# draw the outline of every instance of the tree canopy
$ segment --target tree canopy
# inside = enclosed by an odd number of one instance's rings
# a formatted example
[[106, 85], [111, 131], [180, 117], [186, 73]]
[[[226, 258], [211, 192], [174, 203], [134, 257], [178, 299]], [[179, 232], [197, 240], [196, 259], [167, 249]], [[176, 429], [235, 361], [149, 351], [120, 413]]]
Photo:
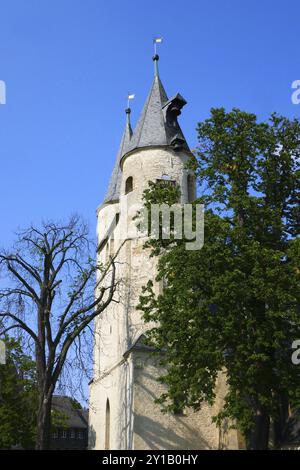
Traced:
[[6, 349], [6, 363], [0, 365], [0, 449], [12, 449], [14, 446], [26, 449], [30, 448], [34, 448], [36, 435], [36, 415], [38, 404], [36, 373], [35, 364], [31, 357], [23, 353], [20, 341], [7, 336], [5, 339]]
[[[299, 369], [291, 362], [292, 342], [300, 337], [299, 294], [300, 257], [299, 222], [299, 179], [300, 123], [274, 114], [265, 122], [258, 122], [256, 115], [234, 109], [228, 112], [222, 108], [211, 110], [211, 116], [197, 126], [199, 147], [190, 163], [198, 179], [200, 196], [193, 204], [205, 203], [205, 241], [202, 250], [186, 251], [184, 240], [174, 240], [167, 245], [164, 239], [152, 240], [146, 247], [152, 247], [152, 255], [159, 256], [157, 282], [164, 281], [164, 291], [156, 297], [151, 281], [144, 288], [139, 307], [143, 312], [146, 322], [156, 321], [156, 326], [148, 331], [149, 342], [166, 350], [164, 357], [167, 372], [159, 379], [169, 387], [159, 400], [165, 409], [175, 411], [186, 406], [199, 409], [204, 401], [213, 403], [215, 398], [215, 384], [218, 374], [225, 369], [228, 388], [223, 409], [215, 419], [219, 424], [227, 417], [244, 432], [249, 448], [267, 448], [270, 419], [277, 423], [284, 416], [288, 402], [293, 403], [299, 393]], [[152, 185], [144, 196], [146, 206], [162, 200], [161, 189]], [[176, 198], [170, 198], [170, 189], [165, 187], [165, 199], [168, 204], [177, 203]]]

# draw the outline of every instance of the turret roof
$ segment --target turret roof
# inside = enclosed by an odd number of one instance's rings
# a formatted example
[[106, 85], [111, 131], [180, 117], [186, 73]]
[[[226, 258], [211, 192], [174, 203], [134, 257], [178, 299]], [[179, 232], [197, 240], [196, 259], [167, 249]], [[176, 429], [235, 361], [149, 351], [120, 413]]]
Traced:
[[152, 146], [167, 146], [172, 148], [176, 151], [182, 149], [189, 151], [189, 148], [178, 122], [177, 119], [181, 112], [181, 108], [187, 103], [179, 93], [169, 100], [158, 73], [158, 62], [159, 58], [157, 54], [153, 58], [155, 69], [155, 74], [151, 89], [136, 126], [134, 132], [132, 132], [130, 121], [130, 108], [126, 109], [127, 119], [125, 128], [107, 192], [104, 199], [104, 203], [114, 202], [119, 200], [122, 173], [121, 168], [121, 159], [128, 153], [136, 149]]
[[157, 62], [159, 58], [157, 54], [153, 58], [155, 65], [155, 74], [151, 89], [135, 129], [131, 140], [127, 150], [123, 155], [129, 151], [139, 148], [150, 146], [174, 146], [175, 150], [179, 146], [189, 149], [181, 129], [177, 121], [177, 118], [186, 102], [182, 96], [178, 94], [169, 100], [158, 73]]
[[121, 173], [120, 161], [122, 157], [128, 150], [129, 145], [132, 134], [132, 130], [130, 122], [130, 109], [128, 108], [125, 110], [126, 114], [126, 124], [115, 163], [109, 184], [108, 189], [104, 198], [104, 203], [114, 202], [119, 200], [121, 181]]

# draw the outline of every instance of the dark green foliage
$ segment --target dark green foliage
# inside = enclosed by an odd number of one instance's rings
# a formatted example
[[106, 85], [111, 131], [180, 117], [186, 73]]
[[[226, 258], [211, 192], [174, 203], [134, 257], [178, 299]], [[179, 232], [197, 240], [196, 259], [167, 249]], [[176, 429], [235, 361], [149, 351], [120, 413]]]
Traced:
[[71, 398], [70, 399], [73, 409], [82, 409], [82, 408], [81, 404], [75, 399]]
[[5, 337], [6, 351], [6, 364], [0, 364], [0, 449], [9, 449], [15, 446], [21, 447], [26, 449], [34, 447], [36, 435], [36, 417], [38, 402], [36, 379], [35, 368], [35, 364], [30, 357], [23, 353], [20, 343], [14, 339]]
[[[214, 402], [215, 382], [218, 373], [226, 368], [228, 388], [224, 409], [215, 419], [219, 424], [225, 418], [234, 418], [247, 439], [251, 448], [266, 447], [267, 433], [263, 444], [251, 441], [251, 434], [259, 424], [258, 416], [264, 416], [266, 422], [279, 419], [281, 397], [287, 397], [291, 402], [299, 396], [299, 369], [291, 363], [292, 341], [300, 338], [299, 291], [300, 240], [296, 238], [299, 228], [299, 178], [300, 125], [298, 120], [291, 121], [273, 114], [268, 122], [258, 123], [255, 115], [235, 109], [228, 113], [223, 108], [211, 110], [211, 117], [198, 125], [199, 146], [195, 160], [191, 160], [191, 165], [198, 177], [201, 188], [206, 188], [198, 202], [205, 202], [205, 245], [200, 251], [187, 251], [182, 240], [165, 247], [162, 240], [152, 241], [154, 254], [160, 253], [157, 281], [164, 280], [164, 292], [156, 298], [150, 281], [145, 288], [139, 304], [146, 321], [156, 321], [158, 326], [149, 332], [149, 340], [157, 346], [166, 348], [165, 362], [168, 371], [160, 380], [168, 385], [168, 392], [159, 399], [167, 410], [175, 411], [186, 406], [199, 409], [203, 401]], [[145, 195], [147, 204], [157, 200], [153, 185]], [[170, 195], [165, 187], [166, 203]]]
[[[156, 234], [151, 223], [151, 207], [153, 204], [173, 206], [179, 204], [181, 192], [178, 185], [172, 185], [167, 181], [160, 180], [162, 181], [156, 183], [149, 181], [149, 187], [145, 190], [143, 195], [144, 207], [143, 211], [139, 212], [136, 218], [138, 220], [137, 227], [145, 226], [148, 230], [148, 236], [151, 232], [152, 237], [148, 239], [145, 244], [145, 248], [151, 248], [151, 256], [156, 256], [160, 253], [161, 249], [165, 249], [173, 244], [174, 240], [174, 213], [171, 213], [170, 228], [170, 239], [162, 239], [162, 214], [159, 215], [159, 227], [158, 225], [159, 234]], [[156, 235], [158, 236], [158, 240], [156, 240]]]

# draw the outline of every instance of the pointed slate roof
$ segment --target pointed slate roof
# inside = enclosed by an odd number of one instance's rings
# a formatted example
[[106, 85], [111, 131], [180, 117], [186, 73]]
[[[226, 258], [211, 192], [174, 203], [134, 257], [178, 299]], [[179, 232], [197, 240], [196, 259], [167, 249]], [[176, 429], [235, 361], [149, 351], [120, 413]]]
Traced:
[[165, 146], [172, 147], [175, 151], [182, 149], [189, 151], [189, 148], [181, 129], [177, 119], [181, 112], [181, 108], [186, 104], [185, 100], [179, 93], [169, 100], [158, 73], [158, 63], [159, 57], [157, 54], [153, 57], [155, 74], [151, 89], [133, 134], [130, 122], [130, 108], [126, 109], [126, 113], [127, 117], [125, 130], [122, 139], [107, 191], [103, 203], [105, 204], [118, 201], [119, 199], [122, 173], [121, 166], [121, 159], [130, 151], [151, 146]]
[[155, 76], [151, 89], [133, 134], [133, 138], [129, 148], [138, 148], [150, 145], [167, 145], [167, 141], [164, 123], [164, 119], [162, 107], [168, 100], [168, 98], [159, 76]]
[[130, 122], [130, 112], [131, 112], [130, 108], [125, 109], [126, 115], [126, 124], [117, 156], [106, 194], [103, 202], [106, 203], [114, 202], [119, 200], [121, 182], [121, 178], [122, 174], [120, 164], [121, 157], [128, 151], [128, 148], [132, 134], [132, 130]]
[[139, 148], [150, 146], [174, 146], [175, 149], [182, 147], [189, 149], [180, 127], [177, 121], [177, 117], [181, 112], [180, 110], [186, 103], [182, 96], [178, 94], [169, 100], [158, 73], [157, 63], [159, 58], [156, 54], [153, 58], [155, 66], [155, 74], [151, 89], [133, 134], [132, 138], [126, 152]]

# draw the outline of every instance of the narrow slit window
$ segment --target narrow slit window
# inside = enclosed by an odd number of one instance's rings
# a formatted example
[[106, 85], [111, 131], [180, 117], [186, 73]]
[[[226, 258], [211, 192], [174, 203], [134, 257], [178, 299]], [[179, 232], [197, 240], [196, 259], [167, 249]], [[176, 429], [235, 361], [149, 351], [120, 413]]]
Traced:
[[127, 178], [125, 185], [125, 194], [127, 194], [133, 190], [133, 177], [131, 176]]
[[193, 175], [188, 175], [187, 178], [187, 182], [188, 198], [188, 202], [190, 202], [190, 203], [194, 201], [196, 197], [195, 186], [195, 179]]

